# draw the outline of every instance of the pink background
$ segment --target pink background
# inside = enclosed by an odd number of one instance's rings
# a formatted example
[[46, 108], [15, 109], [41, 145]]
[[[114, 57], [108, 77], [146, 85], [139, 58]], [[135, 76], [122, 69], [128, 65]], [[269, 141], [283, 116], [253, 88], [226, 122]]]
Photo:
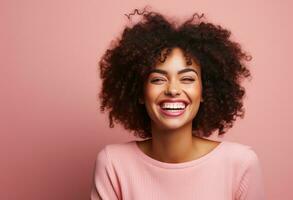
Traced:
[[108, 127], [107, 115], [99, 113], [99, 102], [95, 99], [101, 83], [97, 73], [97, 62], [101, 54], [127, 23], [127, 19], [123, 14], [130, 13], [135, 8], [141, 8], [148, 4], [156, 11], [181, 20], [191, 16], [194, 12], [205, 13], [208, 20], [218, 23], [231, 30], [234, 38], [253, 56], [250, 66], [253, 78], [251, 82], [246, 81], [247, 94], [245, 100], [246, 114], [244, 119], [238, 119], [234, 126], [227, 134], [224, 139], [238, 142], [252, 146], [259, 156], [263, 169], [266, 192], [269, 200], [279, 199], [286, 200], [293, 199], [292, 185], [293, 177], [292, 173], [293, 163], [292, 159], [293, 147], [292, 142], [293, 136], [290, 127], [292, 123], [292, 82], [292, 39], [292, 1], [238, 1], [232, 0], [214, 1], [210, 0], [200, 1], [157, 1], [133, 1], [55, 0], [48, 1], [34, 0], [19, 1], [13, 0], [2, 0], [0, 4], [0, 55], [1, 93], [0, 116], [1, 123], [0, 156], [0, 199], [7, 200], [40, 200], [77, 200], [89, 198], [94, 161], [97, 153], [106, 143], [118, 143], [135, 139], [132, 135], [117, 125], [113, 130]]

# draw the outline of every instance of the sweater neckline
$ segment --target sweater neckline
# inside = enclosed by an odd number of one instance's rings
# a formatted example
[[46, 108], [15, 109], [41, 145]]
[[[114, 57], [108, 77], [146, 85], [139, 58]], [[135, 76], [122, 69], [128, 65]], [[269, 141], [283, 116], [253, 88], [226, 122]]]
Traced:
[[222, 141], [214, 148], [211, 151], [204, 155], [194, 160], [178, 163], [169, 163], [160, 161], [153, 158], [146, 154], [139, 148], [138, 143], [137, 141], [133, 141], [133, 145], [135, 153], [142, 159], [148, 163], [149, 163], [158, 167], [163, 168], [174, 169], [190, 167], [195, 166], [212, 157], [220, 151], [226, 142], [227, 141]]

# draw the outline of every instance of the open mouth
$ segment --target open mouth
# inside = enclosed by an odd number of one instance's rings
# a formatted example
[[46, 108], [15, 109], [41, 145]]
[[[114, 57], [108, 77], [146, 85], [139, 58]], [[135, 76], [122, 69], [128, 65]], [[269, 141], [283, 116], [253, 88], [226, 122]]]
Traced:
[[163, 103], [159, 105], [160, 108], [160, 112], [164, 115], [168, 116], [175, 117], [182, 115], [185, 111], [187, 106], [187, 103], [183, 102], [176, 102], [172, 103], [168, 102], [164, 102], [166, 103]]

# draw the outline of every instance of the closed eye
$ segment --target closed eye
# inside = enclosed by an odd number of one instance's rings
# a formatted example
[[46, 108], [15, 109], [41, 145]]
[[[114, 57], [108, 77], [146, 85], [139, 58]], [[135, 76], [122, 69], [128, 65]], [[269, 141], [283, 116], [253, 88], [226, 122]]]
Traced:
[[165, 81], [162, 79], [155, 79], [151, 80], [151, 83], [161, 81]]
[[185, 78], [183, 79], [182, 80], [194, 81], [194, 79], [190, 78]]
[[[187, 81], [191, 81], [192, 82], [196, 80], [192, 78], [184, 78], [180, 80]], [[157, 79], [159, 78], [151, 80], [151, 83], [160, 81], [164, 81], [164, 79]]]

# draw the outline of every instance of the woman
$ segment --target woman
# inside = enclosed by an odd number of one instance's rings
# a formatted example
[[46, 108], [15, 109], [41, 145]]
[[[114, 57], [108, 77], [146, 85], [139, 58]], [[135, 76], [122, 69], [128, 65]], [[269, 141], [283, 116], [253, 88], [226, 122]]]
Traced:
[[233, 124], [237, 116], [243, 117], [244, 113], [242, 101], [246, 90], [240, 85], [240, 80], [251, 76], [244, 62], [250, 59], [241, 49], [239, 44], [230, 40], [230, 31], [203, 20], [201, 16], [195, 14], [191, 20], [185, 21], [182, 25], [178, 26], [157, 12], [144, 12], [140, 13], [143, 17], [141, 21], [136, 24], [131, 28], [126, 27], [121, 38], [105, 53], [100, 62], [102, 85], [102, 90], [100, 94], [101, 104], [101, 111], [109, 110], [110, 127], [114, 127], [113, 121], [122, 124], [126, 129], [146, 140], [140, 141], [132, 141], [120, 144], [108, 144], [98, 153], [91, 196], [92, 200], [102, 199], [107, 200], [121, 199], [128, 200], [175, 200], [179, 199], [218, 200], [261, 200], [265, 199], [261, 168], [257, 155], [250, 146], [234, 142], [222, 141], [213, 141], [203, 137], [209, 137], [213, 131], [218, 130], [218, 135], [223, 135]]

